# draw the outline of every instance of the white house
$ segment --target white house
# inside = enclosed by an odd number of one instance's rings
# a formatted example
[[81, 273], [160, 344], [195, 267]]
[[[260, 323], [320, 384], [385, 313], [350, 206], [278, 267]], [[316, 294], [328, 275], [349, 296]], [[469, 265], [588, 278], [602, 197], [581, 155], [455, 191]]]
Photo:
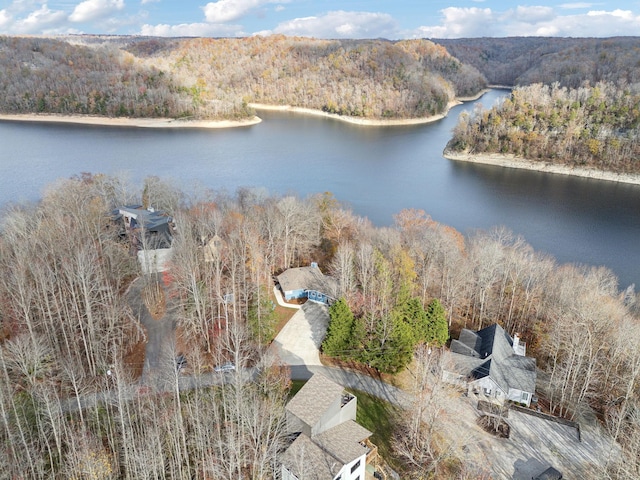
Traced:
[[535, 392], [536, 376], [536, 359], [526, 356], [526, 347], [517, 334], [512, 339], [498, 323], [475, 332], [467, 329], [463, 329], [458, 340], [452, 341], [447, 365], [443, 377], [451, 383], [466, 384], [475, 392], [496, 400], [501, 403], [509, 400], [529, 406]]
[[286, 408], [288, 432], [295, 438], [281, 458], [281, 480], [364, 480], [367, 455], [373, 450], [367, 439], [372, 433], [356, 422], [357, 398], [344, 390], [344, 388], [320, 374], [315, 374], [289, 402]]

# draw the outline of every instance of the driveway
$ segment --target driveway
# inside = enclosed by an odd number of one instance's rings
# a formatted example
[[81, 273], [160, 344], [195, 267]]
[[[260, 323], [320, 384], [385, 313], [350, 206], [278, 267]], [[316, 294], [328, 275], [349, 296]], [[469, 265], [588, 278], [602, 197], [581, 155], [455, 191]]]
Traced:
[[270, 348], [280, 359], [280, 363], [290, 365], [321, 365], [319, 354], [319, 350], [327, 329], [329, 320], [328, 307], [308, 300], [293, 316], [275, 338]]
[[154, 280], [149, 277], [140, 277], [133, 282], [127, 294], [127, 299], [134, 316], [145, 327], [147, 334], [147, 341], [145, 349], [145, 359], [140, 384], [151, 387], [159, 391], [163, 391], [171, 388], [175, 379], [175, 347], [176, 307], [174, 303], [170, 301], [170, 297], [167, 293], [164, 285], [161, 287], [165, 290], [166, 308], [164, 316], [159, 319], [154, 319], [144, 303], [142, 297], [142, 291], [149, 282]]

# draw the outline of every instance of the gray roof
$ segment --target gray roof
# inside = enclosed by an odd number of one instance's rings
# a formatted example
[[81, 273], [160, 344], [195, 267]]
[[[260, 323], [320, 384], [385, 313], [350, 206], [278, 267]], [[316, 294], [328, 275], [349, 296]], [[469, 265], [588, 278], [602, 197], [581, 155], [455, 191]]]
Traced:
[[561, 480], [563, 477], [562, 473], [553, 467], [548, 467], [546, 470], [534, 478], [534, 480]]
[[[113, 211], [113, 216], [115, 220], [120, 220], [125, 216], [131, 219], [131, 227], [133, 231], [139, 232], [138, 228], [142, 228], [144, 232], [144, 239], [146, 247], [151, 249], [160, 248], [171, 248], [172, 238], [171, 227], [172, 217], [168, 216], [165, 212], [146, 209], [138, 205], [121, 206]], [[143, 240], [138, 233], [139, 241]]]
[[[369, 450], [361, 443], [373, 433], [352, 420], [348, 420], [309, 438], [306, 434], [300, 434], [284, 453], [281, 458], [281, 463], [292, 473], [298, 477], [307, 480], [332, 480], [343, 466], [366, 454]], [[311, 378], [287, 404], [286, 409], [294, 415], [310, 426], [314, 426], [326, 411], [336, 400], [341, 399], [344, 392], [344, 387], [332, 381], [323, 375], [316, 373]]]
[[335, 402], [336, 398], [340, 398], [344, 391], [344, 387], [330, 380], [322, 374], [314, 374], [289, 402], [286, 407], [287, 410], [301, 420], [310, 427], [316, 425], [331, 404]]
[[344, 464], [327, 452], [313, 442], [308, 436], [301, 434], [296, 439], [282, 455], [280, 458], [281, 463], [292, 473], [298, 478], [306, 480], [332, 480], [340, 470]]
[[315, 290], [331, 296], [335, 296], [336, 282], [332, 277], [325, 276], [317, 266], [310, 266], [308, 267], [300, 267], [288, 269], [276, 277], [283, 291], [304, 290]]
[[488, 376], [507, 393], [511, 388], [529, 392], [535, 392], [536, 374], [536, 362], [535, 358], [518, 355], [513, 351], [513, 340], [499, 324], [494, 324], [476, 332], [463, 328], [459, 340], [453, 340], [451, 344], [452, 359], [454, 363], [454, 369], [459, 373], [477, 380]]
[[118, 215], [125, 215], [135, 219], [135, 223], [149, 231], [156, 231], [168, 229], [168, 226], [172, 219], [172, 218], [161, 211], [158, 211], [145, 209], [140, 206], [124, 206], [117, 209]]
[[322, 448], [344, 464], [348, 463], [367, 453], [368, 449], [360, 443], [373, 434], [370, 431], [360, 425], [352, 420], [340, 424], [313, 437], [313, 441]]

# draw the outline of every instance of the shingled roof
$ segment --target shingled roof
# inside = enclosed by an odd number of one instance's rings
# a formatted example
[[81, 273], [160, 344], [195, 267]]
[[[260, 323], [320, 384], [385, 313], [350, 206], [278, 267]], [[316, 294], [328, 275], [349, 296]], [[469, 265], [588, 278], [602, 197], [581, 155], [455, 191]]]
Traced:
[[276, 277], [280, 286], [283, 291], [303, 290], [315, 290], [328, 295], [335, 295], [336, 281], [331, 277], [325, 276], [318, 266], [309, 266], [307, 267], [300, 267], [288, 269]]
[[[344, 419], [328, 428], [312, 434], [300, 433], [281, 457], [281, 461], [287, 470], [298, 478], [308, 480], [333, 479], [344, 466], [367, 454], [369, 450], [363, 443], [372, 433], [355, 421], [355, 410], [353, 410], [353, 417]], [[324, 415], [336, 408], [336, 401], [344, 400], [345, 394], [344, 387], [334, 382], [321, 374], [314, 374], [289, 402], [286, 407], [287, 411], [311, 427], [321, 422]], [[346, 394], [349, 398], [354, 399], [352, 395]], [[343, 407], [338, 403], [339, 410]]]
[[467, 329], [463, 329], [458, 340], [453, 340], [451, 344], [452, 360], [458, 373], [477, 379], [489, 376], [505, 393], [511, 388], [527, 392], [534, 392], [536, 379], [536, 362], [535, 358], [518, 355], [514, 352], [512, 339], [499, 324], [494, 324], [476, 332]]
[[310, 379], [287, 404], [286, 409], [309, 426], [315, 425], [336, 398], [342, 395], [344, 387], [330, 380], [322, 374], [315, 374]]

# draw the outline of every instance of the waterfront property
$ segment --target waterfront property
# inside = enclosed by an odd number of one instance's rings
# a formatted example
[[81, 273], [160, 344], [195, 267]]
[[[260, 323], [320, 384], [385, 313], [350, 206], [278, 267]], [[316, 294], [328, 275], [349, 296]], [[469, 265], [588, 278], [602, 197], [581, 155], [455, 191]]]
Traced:
[[281, 479], [286, 480], [349, 480], [364, 479], [367, 459], [374, 455], [377, 449], [367, 440], [372, 433], [356, 422], [357, 397], [345, 391], [343, 387], [321, 374], [315, 374], [286, 405], [287, 430], [293, 440], [281, 458]]
[[289, 268], [276, 277], [276, 285], [281, 291], [286, 301], [305, 299], [326, 305], [330, 305], [335, 299], [337, 288], [337, 282], [331, 277], [324, 275], [316, 263], [313, 263], [307, 267]]
[[123, 236], [127, 237], [131, 243], [132, 250], [136, 253], [139, 262], [144, 273], [150, 273], [166, 271], [169, 267], [169, 263], [172, 252], [172, 217], [161, 211], [157, 211], [152, 208], [146, 209], [139, 205], [119, 207], [112, 212], [114, 220], [122, 223], [124, 229]]
[[463, 329], [458, 340], [452, 341], [444, 376], [445, 381], [468, 386], [474, 393], [478, 393], [502, 403], [508, 400], [529, 406], [535, 393], [536, 377], [536, 359], [526, 356], [526, 344], [521, 342], [518, 333], [512, 338], [500, 325], [495, 324], [475, 332], [467, 329]]

